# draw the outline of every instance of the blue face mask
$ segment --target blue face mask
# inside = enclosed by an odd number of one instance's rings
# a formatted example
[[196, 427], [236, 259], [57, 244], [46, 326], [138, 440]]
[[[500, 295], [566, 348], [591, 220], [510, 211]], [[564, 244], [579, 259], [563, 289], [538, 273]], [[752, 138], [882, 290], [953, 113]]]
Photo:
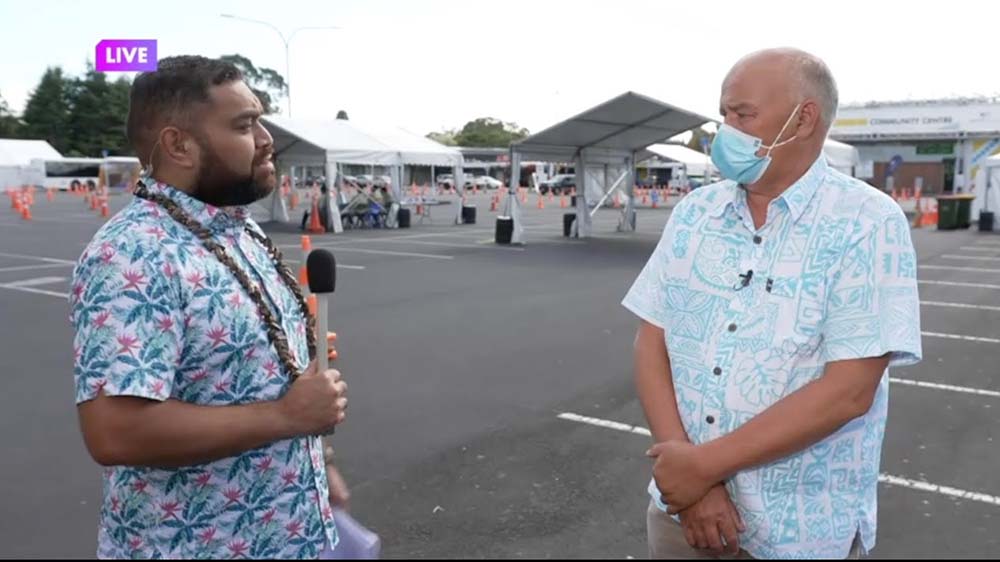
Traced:
[[[726, 124], [721, 125], [714, 139], [711, 149], [711, 158], [713, 163], [718, 169], [723, 177], [744, 185], [752, 184], [760, 180], [771, 162], [771, 152], [776, 148], [795, 140], [795, 136], [780, 143], [778, 141], [790, 124], [797, 113], [801, 104], [794, 109], [772, 145], [764, 145], [762, 139], [752, 136]], [[765, 156], [757, 156], [757, 152], [762, 148], [768, 149]]]

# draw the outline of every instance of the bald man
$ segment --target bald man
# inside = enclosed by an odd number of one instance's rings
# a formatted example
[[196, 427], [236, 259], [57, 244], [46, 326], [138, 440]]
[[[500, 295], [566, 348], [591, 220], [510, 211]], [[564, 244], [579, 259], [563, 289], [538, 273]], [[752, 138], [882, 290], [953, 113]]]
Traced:
[[818, 58], [794, 49], [757, 52], [739, 61], [724, 79], [721, 95], [722, 124], [712, 144], [712, 160], [726, 180], [692, 192], [674, 210], [655, 251], [622, 303], [640, 318], [634, 353], [636, 387], [656, 444], [646, 453], [654, 462], [647, 519], [650, 554], [654, 558], [696, 558], [726, 555], [744, 558], [857, 558], [875, 547], [878, 472], [887, 411], [888, 367], [915, 364], [921, 357], [916, 260], [905, 215], [884, 193], [828, 167], [821, 151], [837, 107], [837, 86], [827, 66]]

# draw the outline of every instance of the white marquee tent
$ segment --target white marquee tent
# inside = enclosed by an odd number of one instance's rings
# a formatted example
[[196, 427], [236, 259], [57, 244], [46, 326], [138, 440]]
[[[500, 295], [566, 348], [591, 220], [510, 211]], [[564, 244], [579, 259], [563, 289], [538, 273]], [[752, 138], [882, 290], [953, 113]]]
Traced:
[[[511, 186], [519, 185], [520, 163], [524, 161], [575, 162], [577, 182], [577, 218], [573, 227], [577, 237], [590, 237], [592, 230], [591, 216], [620, 184], [628, 197], [618, 230], [633, 231], [635, 226], [634, 185], [636, 159], [649, 145], [663, 141], [708, 122], [708, 118], [633, 92], [627, 92], [516, 143], [511, 146]], [[524, 243], [524, 233], [516, 196], [512, 193], [505, 206], [514, 223], [513, 243]], [[597, 203], [592, 212], [590, 202]]]
[[32, 160], [37, 159], [59, 159], [63, 157], [47, 141], [40, 140], [0, 139], [0, 188], [19, 186], [27, 181], [27, 171]]
[[986, 210], [994, 213], [993, 231], [1000, 231], [1000, 220], [996, 219], [1000, 216], [1000, 155], [994, 155], [984, 160], [979, 171], [976, 175], [972, 192], [976, 197], [971, 206], [971, 220], [974, 224], [978, 222], [981, 210]]
[[[263, 117], [264, 124], [274, 138], [275, 153], [280, 166], [323, 166], [326, 178], [341, 178], [339, 166], [349, 164], [389, 167], [393, 193], [397, 201], [401, 200], [404, 165], [414, 165], [451, 167], [455, 169], [456, 185], [461, 185], [463, 158], [458, 150], [396, 127], [373, 126], [346, 120], [321, 121], [292, 119], [275, 116]], [[276, 190], [271, 207], [271, 219], [287, 220], [287, 213], [283, 208], [283, 202]], [[334, 208], [335, 226], [340, 227], [339, 212]], [[338, 192], [342, 186], [336, 185]]]

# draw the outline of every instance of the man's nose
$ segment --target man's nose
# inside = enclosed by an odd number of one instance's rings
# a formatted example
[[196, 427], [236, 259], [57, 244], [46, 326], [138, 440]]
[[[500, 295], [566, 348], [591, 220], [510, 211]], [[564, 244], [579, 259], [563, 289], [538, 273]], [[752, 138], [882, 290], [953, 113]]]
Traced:
[[257, 133], [255, 139], [255, 143], [258, 148], [273, 146], [273, 138], [267, 129], [259, 122], [257, 124]]

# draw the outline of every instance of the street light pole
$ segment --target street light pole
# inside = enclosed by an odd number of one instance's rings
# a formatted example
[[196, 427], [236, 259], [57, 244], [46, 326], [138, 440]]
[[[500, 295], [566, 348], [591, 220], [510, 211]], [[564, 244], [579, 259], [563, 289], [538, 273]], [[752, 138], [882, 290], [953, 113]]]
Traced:
[[284, 35], [278, 28], [269, 22], [228, 14], [219, 14], [224, 18], [240, 20], [267, 26], [276, 32], [284, 45], [285, 51], [285, 77], [288, 105], [288, 117], [292, 118], [292, 103], [291, 90], [290, 67], [290, 57], [289, 46], [291, 41], [299, 31], [308, 30], [336, 30], [341, 28], [334, 26], [312, 26], [300, 27], [293, 30], [287, 38]]

